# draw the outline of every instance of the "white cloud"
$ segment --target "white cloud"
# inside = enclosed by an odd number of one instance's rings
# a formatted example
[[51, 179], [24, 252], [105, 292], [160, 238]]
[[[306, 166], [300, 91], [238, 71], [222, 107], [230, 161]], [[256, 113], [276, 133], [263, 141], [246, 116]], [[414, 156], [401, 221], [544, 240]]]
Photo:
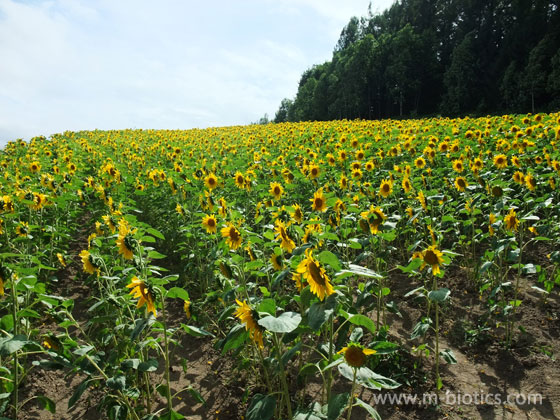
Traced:
[[257, 120], [266, 112], [272, 117], [282, 98], [294, 96], [302, 71], [329, 58], [342, 28], [353, 15], [364, 15], [367, 11], [368, 0], [335, 1], [307, 0], [242, 0], [238, 2], [218, 1], [209, 6], [176, 0], [158, 2], [138, 1], [37, 0], [30, 2], [0, 0], [0, 143], [19, 137], [28, 138], [35, 135], [46, 135], [67, 130], [127, 128], [184, 128], [242, 124]]

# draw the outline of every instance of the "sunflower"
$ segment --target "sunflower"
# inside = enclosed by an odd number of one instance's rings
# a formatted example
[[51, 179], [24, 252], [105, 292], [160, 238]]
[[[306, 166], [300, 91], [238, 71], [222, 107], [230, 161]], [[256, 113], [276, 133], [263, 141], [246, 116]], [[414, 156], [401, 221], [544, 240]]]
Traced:
[[443, 253], [437, 249], [437, 245], [432, 245], [423, 251], [418, 255], [423, 261], [421, 268], [422, 270], [426, 265], [430, 265], [432, 269], [432, 273], [434, 276], [439, 274], [441, 272], [440, 267], [443, 263]]
[[314, 193], [314, 197], [309, 200], [313, 203], [312, 206], [312, 210], [322, 212], [326, 211], [327, 207], [325, 198], [323, 194], [322, 189], [320, 189]]
[[415, 161], [414, 163], [416, 167], [416, 168], [421, 169], [425, 167], [426, 163], [425, 159], [422, 157], [418, 157]]
[[504, 218], [504, 222], [507, 230], [509, 231], [514, 230], [515, 232], [518, 228], [520, 222], [518, 218], [517, 220], [516, 213], [513, 208], [510, 208], [509, 212]]
[[356, 368], [362, 367], [366, 363], [367, 356], [375, 354], [377, 352], [374, 350], [365, 348], [361, 345], [356, 343], [351, 343], [346, 347], [345, 347], [338, 352], [338, 354], [343, 354], [346, 362], [350, 366]]
[[324, 268], [313, 258], [311, 249], [309, 247], [305, 252], [305, 257], [299, 264], [296, 272], [302, 274], [304, 279], [309, 283], [311, 292], [317, 296], [322, 301], [325, 297], [334, 293], [334, 290]]
[[493, 236], [495, 232], [493, 225], [496, 223], [497, 219], [494, 213], [490, 213], [489, 218], [489, 232], [490, 236]]
[[213, 215], [205, 215], [202, 220], [202, 226], [206, 229], [207, 233], [213, 234], [212, 233], [217, 233], [217, 221], [215, 216]]
[[82, 250], [79, 255], [81, 258], [83, 265], [83, 269], [86, 273], [91, 274], [97, 273], [98, 275], [100, 271], [99, 266], [95, 260], [94, 259], [91, 253], [87, 250]]
[[29, 233], [29, 226], [27, 222], [20, 221], [15, 230], [18, 236], [23, 237], [27, 237]]
[[218, 185], [218, 179], [214, 173], [210, 173], [205, 177], [205, 181], [204, 182], [206, 187], [210, 190], [211, 190], [215, 189]]
[[238, 306], [235, 313], [235, 316], [240, 319], [241, 322], [245, 324], [246, 329], [249, 333], [250, 338], [261, 348], [265, 347], [264, 346], [263, 341], [263, 328], [258, 323], [258, 313], [254, 310], [244, 301], [242, 302], [236, 299], [236, 302]]
[[419, 192], [416, 198], [417, 198], [421, 205], [424, 210], [427, 210], [427, 202], [424, 194], [423, 191], [419, 191]]
[[129, 260], [133, 258], [133, 252], [135, 248], [135, 244], [133, 236], [137, 229], [132, 230], [128, 223], [125, 219], [120, 219], [118, 227], [119, 233], [118, 238], [116, 242], [118, 249], [119, 254], [122, 254], [124, 258]]
[[241, 246], [242, 240], [241, 234], [234, 225], [228, 222], [227, 226], [221, 229], [221, 233], [222, 237], [227, 238], [226, 243], [230, 248], [235, 250]]
[[465, 178], [463, 177], [457, 177], [455, 180], [454, 184], [457, 190], [461, 192], [465, 191], [465, 190], [468, 185], [468, 184]]
[[294, 210], [293, 211], [291, 214], [292, 218], [298, 223], [301, 223], [303, 220], [303, 212], [299, 204], [295, 204], [293, 207]]
[[283, 269], [283, 260], [282, 255], [278, 255], [274, 253], [271, 256], [270, 260], [272, 264], [272, 265], [276, 271], [279, 271]]
[[475, 169], [479, 171], [483, 168], [484, 164], [481, 158], [475, 158], [472, 165], [474, 171], [474, 169]]
[[402, 187], [405, 192], [405, 193], [409, 193], [412, 189], [412, 186], [408, 177], [406, 176], [404, 176], [402, 182]]
[[270, 184], [270, 188], [269, 193], [273, 196], [275, 200], [280, 200], [280, 199], [284, 192], [282, 185], [277, 182], [273, 182], [271, 183]]
[[386, 216], [383, 212], [380, 207], [375, 207], [372, 205], [368, 211], [361, 213], [361, 216], [368, 221], [369, 227], [371, 234], [377, 234], [381, 225], [386, 218]]
[[320, 168], [316, 165], [311, 165], [309, 168], [309, 178], [311, 179], [315, 179], [319, 176], [320, 172]]
[[190, 300], [185, 300], [184, 303], [183, 307], [185, 314], [188, 320], [189, 319], [191, 318], [191, 313], [190, 308], [191, 304]]
[[514, 181], [518, 184], [524, 184], [525, 180], [524, 174], [522, 172], [518, 171], [516, 171], [512, 177]]
[[298, 290], [300, 293], [303, 289], [302, 276], [300, 273], [292, 273], [292, 279], [295, 283]]
[[504, 154], [500, 154], [496, 156], [495, 156], [493, 160], [494, 165], [499, 169], [503, 169], [507, 167], [508, 163], [507, 162], [507, 158]]
[[117, 228], [115, 221], [113, 217], [109, 215], [103, 215], [102, 218], [106, 226], [107, 225], [111, 231], [112, 235], [113, 234], [116, 232]]
[[392, 190], [393, 184], [391, 180], [382, 180], [379, 189], [379, 194], [385, 198], [387, 198], [392, 192]]
[[59, 262], [62, 266], [62, 267], [66, 267], [66, 263], [64, 257], [61, 253], [57, 253], [56, 255]]
[[185, 214], [184, 210], [180, 203], [177, 203], [176, 206], [175, 211], [176, 209], [176, 211], [179, 215], [184, 216]]
[[40, 171], [41, 170], [41, 166], [39, 162], [35, 161], [33, 162], [31, 162], [29, 166], [29, 169], [32, 173], [36, 173]]
[[235, 184], [238, 188], [243, 189], [245, 185], [245, 178], [243, 174], [241, 172], [237, 171], [234, 176]]
[[341, 175], [339, 182], [339, 185], [342, 190], [344, 190], [348, 188], [348, 179], [345, 175]]
[[525, 177], [525, 183], [528, 189], [532, 191], [533, 191], [536, 189], [537, 183], [536, 185], [536, 180], [533, 176], [532, 174], [528, 173]]
[[462, 160], [458, 159], [456, 160], [454, 160], [452, 165], [454, 170], [459, 173], [463, 172], [464, 168], [464, 165]]
[[145, 303], [147, 306], [147, 311], [153, 313], [154, 317], [157, 315], [155, 306], [154, 295], [149, 286], [143, 281], [139, 279], [135, 276], [133, 276], [130, 283], [126, 287], [132, 289], [129, 294], [134, 296], [132, 298], [139, 298], [137, 304], [137, 308], [141, 308]]
[[288, 252], [292, 252], [295, 247], [295, 243], [289, 236], [286, 229], [288, 227], [281, 221], [276, 219], [276, 227], [275, 231], [276, 235], [276, 239], [281, 239], [281, 243], [280, 247]]
[[0, 267], [0, 297], [3, 297], [5, 293], [4, 288], [4, 280], [3, 275]]

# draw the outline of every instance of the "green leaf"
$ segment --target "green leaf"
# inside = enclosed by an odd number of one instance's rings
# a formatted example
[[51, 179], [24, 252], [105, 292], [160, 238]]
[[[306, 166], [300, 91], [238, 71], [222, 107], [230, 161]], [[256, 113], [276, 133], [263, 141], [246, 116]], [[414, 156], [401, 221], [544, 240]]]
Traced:
[[324, 302], [315, 302], [309, 309], [307, 315], [308, 324], [312, 329], [316, 331], [320, 329], [323, 324], [327, 321], [334, 311], [336, 303], [335, 295], [333, 294], [327, 298]]
[[140, 360], [140, 359], [135, 358], [137, 359], [126, 359], [121, 362], [121, 366], [123, 370], [129, 369], [133, 369], [136, 370], [141, 361]]
[[348, 320], [352, 324], [364, 327], [370, 331], [371, 333], [375, 333], [376, 327], [375, 328], [375, 323], [368, 317], [364, 315], [358, 314], [356, 314], [351, 316]]
[[362, 408], [366, 410], [371, 417], [375, 420], [382, 420], [381, 416], [379, 414], [372, 406], [356, 397], [355, 401], [355, 405]]
[[371, 278], [380, 279], [384, 278], [381, 275], [370, 269], [357, 265], [353, 264], [349, 264], [349, 269], [345, 270], [341, 270], [336, 276], [344, 275], [346, 277], [348, 273], [362, 277], [366, 277]]
[[252, 399], [250, 404], [247, 410], [245, 418], [247, 420], [269, 420], [273, 417], [276, 405], [276, 399], [272, 396], [267, 396], [260, 394], [256, 394]]
[[270, 298], [271, 299], [263, 299], [262, 301], [257, 308], [257, 311], [267, 313], [274, 316], [276, 313], [276, 304], [275, 300]]
[[10, 331], [12, 330], [14, 325], [13, 317], [11, 314], [7, 314], [1, 317], [0, 320], [0, 329], [2, 329], [6, 331]]
[[430, 327], [431, 323], [432, 323], [431, 319], [427, 318], [422, 318], [414, 327], [410, 338], [413, 339], [418, 338], [416, 337], [424, 336]]
[[430, 291], [428, 294], [428, 298], [433, 301], [435, 301], [441, 303], [445, 301], [450, 295], [450, 290], [446, 288], [441, 288], [441, 289], [434, 291]]
[[0, 356], [7, 356], [16, 352], [23, 348], [26, 345], [32, 343], [23, 335], [16, 335], [11, 338], [0, 341]]
[[87, 346], [81, 346], [72, 352], [78, 356], [83, 356], [89, 352], [90, 351], [94, 349], [94, 346], [89, 345]]
[[189, 295], [187, 291], [181, 288], [177, 287], [172, 287], [167, 293], [167, 297], [170, 298], [179, 298], [185, 300], [183, 301], [188, 301], [189, 299]]
[[336, 255], [329, 251], [322, 251], [318, 256], [318, 260], [322, 263], [328, 265], [336, 271], [340, 271], [342, 268], [339, 261], [338, 257]]
[[398, 344], [385, 341], [379, 341], [375, 342], [372, 342], [368, 347], [376, 351], [376, 354], [389, 354], [393, 353], [398, 350], [399, 346]]
[[68, 409], [72, 408], [76, 402], [80, 399], [81, 396], [87, 388], [92, 380], [90, 379], [86, 379], [77, 386], [68, 402]]
[[203, 329], [194, 326], [186, 325], [182, 324], [182, 327], [186, 333], [192, 336], [196, 337], [200, 337], [207, 336], [213, 337], [215, 336], [211, 333]]
[[340, 394], [335, 394], [331, 395], [331, 397], [328, 402], [328, 409], [327, 416], [328, 420], [336, 420], [340, 418], [345, 409], [347, 405], [350, 394], [348, 393], [344, 393]]
[[283, 354], [281, 359], [284, 366], [289, 362], [298, 351], [300, 351], [302, 345], [301, 341], [288, 350]]
[[[366, 367], [361, 367], [356, 369], [356, 383], [357, 383], [367, 388], [376, 390], [385, 389], [395, 389], [402, 385], [391, 379], [375, 373]], [[342, 376], [352, 381], [354, 373], [354, 369], [346, 363], [342, 363], [337, 367]]]
[[220, 343], [222, 347], [222, 354], [225, 354], [227, 351], [238, 348], [240, 346], [244, 343], [248, 336], [248, 334], [244, 326], [240, 324], [233, 327], [228, 334]]
[[121, 375], [120, 375], [107, 379], [107, 386], [112, 389], [121, 391], [125, 389], [126, 385], [126, 381], [125, 376]]
[[56, 405], [54, 401], [49, 398], [45, 396], [40, 395], [36, 397], [40, 403], [43, 409], [44, 409], [52, 413], [56, 413]]
[[138, 370], [141, 372], [152, 372], [157, 370], [158, 366], [158, 361], [155, 359], [151, 359], [145, 362], [141, 362], [138, 366]]
[[205, 400], [200, 393], [191, 386], [190, 385], [187, 389], [187, 390], [192, 397], [193, 397], [195, 401], [202, 404], [206, 404], [206, 402]]
[[258, 320], [258, 324], [264, 327], [269, 331], [279, 333], [289, 333], [297, 328], [301, 321], [301, 315], [295, 312], [285, 312], [278, 317], [271, 316], [267, 316]]
[[175, 410], [171, 410], [171, 411], [164, 414], [165, 415], [160, 416], [160, 420], [180, 420], [185, 419], [185, 417], [179, 413], [174, 411]]
[[151, 227], [150, 227], [146, 229], [146, 232], [162, 240], [165, 240], [165, 238], [163, 234], [159, 231]]
[[157, 251], [153, 250], [152, 250], [148, 252], [148, 258], [155, 259], [161, 259], [166, 258], [166, 255], [162, 254]]
[[440, 355], [447, 363], [452, 364], [457, 364], [457, 360], [452, 350], [450, 349], [446, 349], [442, 351], [441, 350]]

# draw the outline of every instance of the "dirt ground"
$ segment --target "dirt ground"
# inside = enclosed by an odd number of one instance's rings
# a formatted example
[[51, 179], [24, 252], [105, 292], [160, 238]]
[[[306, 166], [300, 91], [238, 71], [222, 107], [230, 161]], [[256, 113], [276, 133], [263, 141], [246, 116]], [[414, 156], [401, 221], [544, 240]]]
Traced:
[[[524, 332], [518, 330], [512, 349], [503, 347], [503, 331], [499, 328], [480, 334], [473, 343], [465, 339], [466, 326], [477, 326], [486, 312], [485, 305], [459, 269], [448, 278], [446, 286], [452, 290], [452, 304], [443, 309], [440, 349], [452, 348], [458, 364], [448, 365], [442, 362], [441, 369], [443, 381], [440, 404], [377, 404], [376, 408], [384, 419], [508, 419], [560, 419], [560, 365], [557, 359], [560, 352], [560, 299], [557, 292], [552, 293], [546, 304], [524, 279], [520, 297], [523, 301], [517, 323], [523, 326]], [[175, 409], [188, 418], [195, 420], [218, 419], [223, 420], [243, 418], [250, 396], [246, 391], [252, 389], [251, 378], [241, 376], [234, 368], [234, 362], [214, 348], [214, 341], [209, 338], [195, 338], [185, 334], [174, 354], [171, 373], [172, 389], [176, 392], [190, 385], [200, 392], [206, 403], [200, 404], [186, 391], [179, 394], [175, 401]], [[33, 401], [27, 404], [22, 411], [21, 419], [54, 420], [79, 419], [92, 420], [106, 417], [96, 409], [103, 391], [92, 387], [86, 391], [71, 411], [67, 408], [74, 389], [84, 379], [78, 376], [65, 377], [63, 371], [32, 369], [22, 387], [21, 400], [39, 394], [51, 398], [56, 404], [56, 415], [43, 410]], [[422, 361], [422, 368], [414, 372], [413, 363], [421, 361], [411, 356], [409, 350], [420, 342], [410, 340], [410, 333], [423, 312], [422, 303], [403, 296], [415, 287], [408, 277], [397, 273], [388, 280], [392, 298], [396, 299], [402, 317], [392, 314], [388, 315], [390, 340], [401, 344], [405, 374], [417, 379], [393, 392], [417, 394], [421, 400], [423, 393], [433, 393], [433, 362], [431, 357]], [[85, 322], [86, 300], [90, 290], [74, 279], [79, 268], [77, 255], [73, 263], [60, 276], [59, 294], [75, 300], [74, 315], [78, 322]], [[491, 395], [540, 394], [543, 402], [536, 404], [481, 404], [469, 403], [467, 395]], [[307, 400], [317, 397], [319, 387], [313, 380], [306, 388]], [[350, 385], [343, 377], [334, 384], [337, 392], [350, 391]], [[357, 394], [365, 402], [373, 402], [373, 393], [362, 388]], [[369, 418], [363, 409], [355, 408], [351, 417], [356, 420]], [[151, 374], [156, 380], [163, 375], [161, 362], [158, 371]], [[180, 358], [187, 360], [187, 372], [183, 371]], [[462, 403], [453, 404], [453, 397], [463, 397]], [[164, 401], [160, 399], [158, 407], [163, 407]], [[391, 376], [391, 371], [379, 373]], [[293, 374], [290, 383], [295, 384]], [[424, 383], [417, 378], [426, 378]], [[75, 249], [82, 249], [79, 243]]]

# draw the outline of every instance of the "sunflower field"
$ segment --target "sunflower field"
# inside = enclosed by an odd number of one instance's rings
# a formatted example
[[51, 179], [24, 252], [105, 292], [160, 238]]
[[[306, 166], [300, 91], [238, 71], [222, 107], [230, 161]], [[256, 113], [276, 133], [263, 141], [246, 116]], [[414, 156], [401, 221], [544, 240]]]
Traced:
[[[72, 388], [64, 410], [90, 402], [103, 419], [180, 419], [192, 416], [189, 406], [201, 406], [202, 418], [295, 419], [382, 418], [369, 395], [421, 388], [440, 393], [453, 386], [446, 372], [458, 359], [452, 348], [482, 338], [506, 352], [521, 348], [531, 327], [524, 324], [524, 313], [538, 307], [546, 326], [558, 323], [560, 279], [560, 114], [490, 116], [482, 118], [285, 123], [176, 131], [160, 130], [83, 131], [9, 142], [0, 155], [0, 418], [28, 419], [32, 409], [56, 414], [61, 409], [51, 396], [25, 391], [30, 383], [54, 372]], [[228, 360], [232, 383], [241, 384], [236, 413], [209, 413], [199, 383], [175, 382], [197, 361], [179, 348], [203, 345]], [[477, 306], [476, 320], [452, 346], [450, 326], [471, 310], [461, 306], [466, 294]]]

